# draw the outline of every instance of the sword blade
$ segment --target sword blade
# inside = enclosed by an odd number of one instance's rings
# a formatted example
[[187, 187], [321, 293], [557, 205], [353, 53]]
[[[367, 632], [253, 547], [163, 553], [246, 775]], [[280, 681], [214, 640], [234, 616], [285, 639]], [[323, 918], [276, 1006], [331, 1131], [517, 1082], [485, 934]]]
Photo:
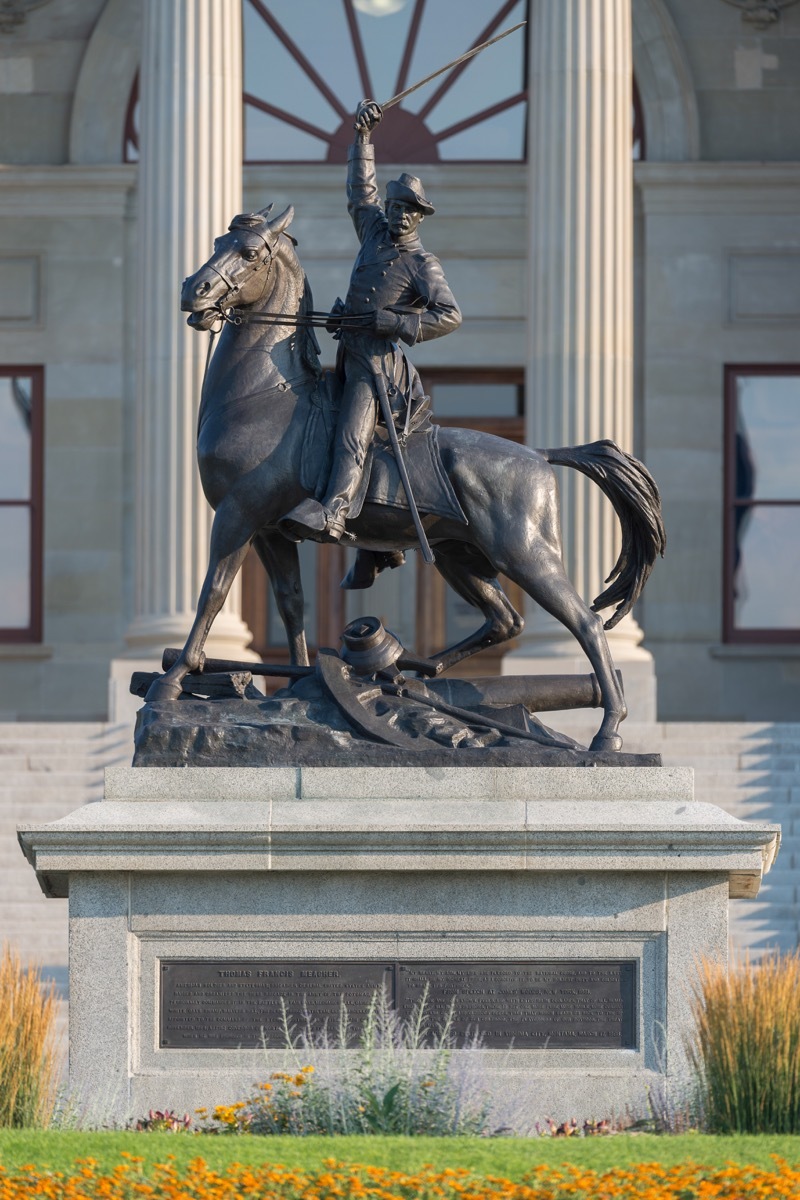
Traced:
[[451, 62], [440, 68], [380, 105], [380, 109], [384, 110], [395, 105], [412, 93], [445, 72], [457, 66], [526, 25], [527, 21], [522, 21], [493, 38], [473, 48]]

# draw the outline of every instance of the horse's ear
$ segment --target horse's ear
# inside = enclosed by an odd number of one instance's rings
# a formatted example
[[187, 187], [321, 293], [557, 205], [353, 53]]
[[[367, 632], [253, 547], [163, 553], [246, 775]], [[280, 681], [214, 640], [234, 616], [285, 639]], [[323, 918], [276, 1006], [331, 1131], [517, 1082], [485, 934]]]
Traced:
[[266, 220], [274, 207], [274, 203], [270, 203], [269, 205], [262, 209], [258, 211], [259, 215], [263, 216]]
[[278, 216], [269, 222], [269, 227], [271, 232], [276, 235], [282, 233], [292, 221], [294, 214], [294, 207], [290, 205]]

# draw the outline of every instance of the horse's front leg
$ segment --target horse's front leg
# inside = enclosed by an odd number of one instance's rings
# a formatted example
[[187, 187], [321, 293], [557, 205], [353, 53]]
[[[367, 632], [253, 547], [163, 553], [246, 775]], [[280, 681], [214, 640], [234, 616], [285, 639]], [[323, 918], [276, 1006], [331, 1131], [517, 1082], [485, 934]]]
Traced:
[[252, 525], [246, 521], [235, 502], [225, 499], [217, 512], [212, 525], [210, 544], [209, 565], [201, 591], [196, 616], [184, 648], [173, 666], [161, 677], [153, 682], [147, 693], [146, 701], [176, 700], [180, 696], [184, 677], [201, 665], [203, 649], [213, 622], [224, 604], [234, 580], [246, 556], [252, 535]]
[[304, 600], [297, 543], [287, 540], [282, 534], [268, 533], [262, 530], [253, 539], [253, 545], [269, 577], [278, 611], [286, 631], [291, 663], [297, 665], [309, 665], [309, 660], [304, 625]]

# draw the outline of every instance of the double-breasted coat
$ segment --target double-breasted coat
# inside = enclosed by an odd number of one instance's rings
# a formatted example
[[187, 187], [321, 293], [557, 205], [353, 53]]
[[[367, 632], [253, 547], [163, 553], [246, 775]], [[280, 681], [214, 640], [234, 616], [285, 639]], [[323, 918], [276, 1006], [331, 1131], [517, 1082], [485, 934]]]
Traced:
[[376, 375], [382, 374], [389, 386], [402, 374], [397, 361], [401, 353], [392, 339], [396, 338], [410, 345], [447, 334], [460, 326], [462, 317], [437, 257], [425, 251], [417, 234], [393, 241], [377, 187], [372, 144], [357, 142], [349, 149], [347, 185], [348, 209], [360, 241], [360, 250], [355, 263], [343, 310], [345, 314], [366, 317], [376, 313], [392, 313], [393, 336], [382, 336], [365, 322], [363, 329], [342, 328], [337, 366], [344, 382], [333, 464], [323, 505], [336, 514], [348, 510], [359, 485], [366, 455], [373, 435], [377, 417]]

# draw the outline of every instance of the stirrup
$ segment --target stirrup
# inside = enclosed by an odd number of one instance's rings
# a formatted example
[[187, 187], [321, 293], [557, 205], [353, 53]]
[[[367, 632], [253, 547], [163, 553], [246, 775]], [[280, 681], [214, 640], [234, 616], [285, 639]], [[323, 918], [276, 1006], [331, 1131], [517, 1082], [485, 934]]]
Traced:
[[287, 539], [297, 542], [308, 540], [320, 542], [339, 542], [345, 531], [345, 514], [340, 512], [334, 513], [312, 498], [306, 498], [278, 522], [278, 529]]

